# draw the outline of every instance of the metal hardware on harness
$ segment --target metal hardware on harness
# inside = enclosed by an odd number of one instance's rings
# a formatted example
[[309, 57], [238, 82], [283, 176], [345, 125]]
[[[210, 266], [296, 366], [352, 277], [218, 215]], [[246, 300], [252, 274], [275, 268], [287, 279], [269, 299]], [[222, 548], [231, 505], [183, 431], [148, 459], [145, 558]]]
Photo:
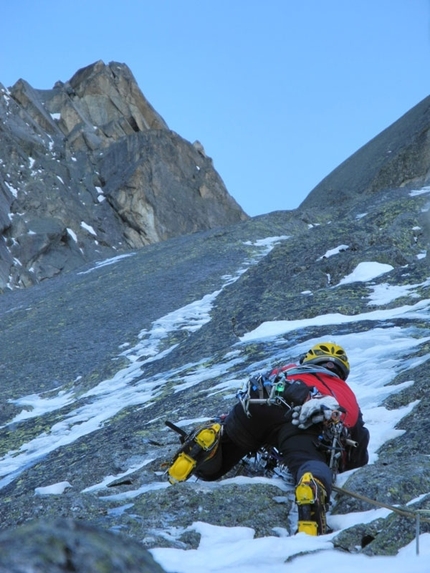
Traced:
[[349, 436], [348, 430], [344, 425], [340, 418], [333, 418], [325, 423], [322, 432], [321, 432], [317, 446], [325, 449], [329, 455], [328, 464], [333, 473], [334, 477], [337, 475], [342, 456], [346, 450], [346, 447], [349, 446], [354, 448], [358, 446], [357, 442], [350, 439]]
[[[259, 391], [259, 398], [251, 398], [251, 381], [247, 382], [246, 390], [239, 391], [237, 396], [247, 416], [251, 418], [251, 414], [249, 411], [249, 405], [253, 404], [281, 406], [291, 409], [291, 406], [281, 397], [285, 389], [286, 383], [282, 381], [273, 382], [260, 376], [258, 379], [258, 387], [255, 389]], [[270, 386], [270, 392], [268, 398], [263, 398], [264, 390], [268, 393], [267, 386]]]

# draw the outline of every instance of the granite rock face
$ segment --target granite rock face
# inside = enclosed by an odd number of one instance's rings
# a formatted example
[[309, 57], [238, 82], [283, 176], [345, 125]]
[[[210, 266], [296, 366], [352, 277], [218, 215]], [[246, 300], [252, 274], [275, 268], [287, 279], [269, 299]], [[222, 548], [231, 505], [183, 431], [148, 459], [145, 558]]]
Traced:
[[66, 83], [57, 82], [52, 90], [37, 90], [21, 79], [9, 90], [0, 85], [0, 291], [32, 285], [94, 260], [185, 234], [235, 223], [248, 217], [229, 194], [200, 143], [191, 144], [172, 131], [143, 95], [128, 66], [113, 62], [107, 65], [100, 61], [79, 71]]

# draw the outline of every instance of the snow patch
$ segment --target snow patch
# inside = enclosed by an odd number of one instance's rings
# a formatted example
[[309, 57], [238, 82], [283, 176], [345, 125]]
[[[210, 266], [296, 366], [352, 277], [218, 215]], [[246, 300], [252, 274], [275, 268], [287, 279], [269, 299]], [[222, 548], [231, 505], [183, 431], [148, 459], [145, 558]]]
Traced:
[[61, 495], [68, 488], [72, 487], [68, 481], [63, 481], [65, 482], [61, 482], [47, 486], [43, 487], [39, 487], [35, 488], [35, 495], [43, 496], [48, 495]]

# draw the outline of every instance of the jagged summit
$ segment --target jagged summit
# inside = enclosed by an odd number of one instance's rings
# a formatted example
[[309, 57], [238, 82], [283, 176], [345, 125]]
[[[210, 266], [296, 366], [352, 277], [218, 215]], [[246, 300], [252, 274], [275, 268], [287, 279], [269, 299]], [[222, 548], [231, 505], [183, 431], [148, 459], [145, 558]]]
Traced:
[[200, 143], [192, 144], [172, 131], [143, 95], [130, 69], [124, 64], [112, 62], [107, 65], [99, 61], [80, 70], [67, 82], [57, 82], [51, 90], [37, 90], [21, 79], [9, 90], [0, 85], [0, 291], [34, 284], [91, 261], [173, 237], [243, 221], [248, 217], [228, 192]]
[[110, 139], [118, 139], [126, 135], [153, 129], [169, 129], [166, 123], [151, 105], [140, 90], [132, 73], [127, 65], [115, 62], [105, 65], [101, 60], [76, 72], [72, 78], [64, 84], [57, 82], [45, 102], [45, 107], [51, 114], [60, 113], [58, 125], [68, 139], [71, 147], [80, 145], [75, 139], [77, 134], [84, 126], [96, 131], [101, 140], [101, 144], [107, 145]]

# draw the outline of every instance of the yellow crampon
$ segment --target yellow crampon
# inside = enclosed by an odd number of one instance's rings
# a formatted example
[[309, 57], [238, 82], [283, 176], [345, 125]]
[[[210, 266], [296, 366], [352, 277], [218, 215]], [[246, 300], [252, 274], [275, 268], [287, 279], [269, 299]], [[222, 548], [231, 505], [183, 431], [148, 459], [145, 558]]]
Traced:
[[325, 503], [326, 493], [322, 484], [313, 477], [312, 473], [306, 472], [302, 477], [296, 488], [295, 492], [299, 515], [298, 526], [297, 533], [301, 532], [315, 536], [326, 532]]
[[211, 425], [210, 427], [205, 428], [198, 432], [198, 433], [194, 439], [195, 442], [202, 447], [206, 451], [211, 449], [217, 439], [221, 428], [220, 424], [216, 423]]
[[197, 464], [207, 459], [212, 455], [212, 451], [218, 443], [221, 427], [220, 423], [216, 423], [205, 427], [195, 433], [184, 445], [176, 456], [168, 471], [169, 480], [172, 484], [187, 480], [195, 468]]
[[311, 473], [309, 472], [303, 475], [299, 483], [296, 488], [296, 502], [298, 505], [311, 504], [315, 503], [315, 498], [314, 491], [311, 486], [311, 484], [314, 479]]
[[299, 520], [298, 523], [297, 533], [305, 533], [309, 535], [316, 536], [318, 535], [318, 524], [314, 521], [309, 521]]
[[189, 476], [196, 465], [196, 460], [195, 460], [183, 452], [181, 452], [176, 458], [173, 463], [168, 470], [169, 480], [171, 484], [178, 482], [185, 481]]

